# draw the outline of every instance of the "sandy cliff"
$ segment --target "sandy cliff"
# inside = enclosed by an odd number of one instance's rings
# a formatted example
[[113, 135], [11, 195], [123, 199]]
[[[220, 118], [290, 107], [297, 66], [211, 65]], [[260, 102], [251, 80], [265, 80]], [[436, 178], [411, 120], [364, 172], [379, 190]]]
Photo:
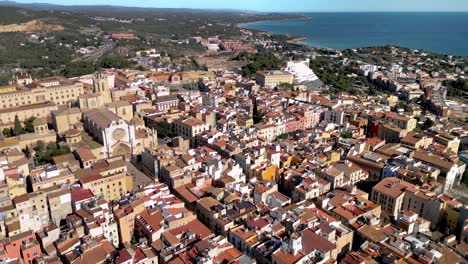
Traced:
[[50, 31], [57, 31], [64, 30], [64, 27], [60, 25], [53, 25], [47, 24], [42, 21], [37, 19], [38, 20], [32, 20], [28, 22], [20, 24], [0, 25], [0, 33], [5, 32], [16, 32], [37, 31], [41, 31], [45, 30]]

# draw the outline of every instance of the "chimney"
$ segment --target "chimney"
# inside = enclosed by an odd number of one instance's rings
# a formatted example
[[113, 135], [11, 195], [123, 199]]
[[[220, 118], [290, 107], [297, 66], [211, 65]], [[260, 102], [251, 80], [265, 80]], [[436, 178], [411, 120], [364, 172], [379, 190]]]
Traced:
[[345, 160], [345, 162], [344, 162], [347, 167], [351, 167], [352, 165], [352, 164], [349, 160]]

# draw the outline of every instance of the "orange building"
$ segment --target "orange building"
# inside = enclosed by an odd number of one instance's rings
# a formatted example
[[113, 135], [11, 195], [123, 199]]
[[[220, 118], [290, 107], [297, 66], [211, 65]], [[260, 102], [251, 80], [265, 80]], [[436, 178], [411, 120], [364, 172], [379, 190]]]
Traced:
[[10, 237], [4, 240], [0, 245], [0, 250], [3, 254], [0, 255], [0, 259], [18, 260], [22, 259], [25, 263], [29, 264], [33, 263], [34, 259], [39, 257], [42, 255], [40, 246], [35, 236], [34, 232], [28, 231], [23, 233]]

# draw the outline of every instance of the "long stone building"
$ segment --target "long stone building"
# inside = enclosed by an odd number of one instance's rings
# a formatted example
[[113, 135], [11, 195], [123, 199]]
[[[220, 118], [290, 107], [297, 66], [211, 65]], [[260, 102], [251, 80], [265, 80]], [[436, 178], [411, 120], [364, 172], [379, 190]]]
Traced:
[[83, 84], [80, 82], [75, 82], [63, 77], [56, 76], [37, 80], [33, 80], [30, 78], [17, 78], [17, 83], [12, 85], [2, 86], [0, 88], [0, 110], [3, 109], [12, 108], [21, 106], [51, 102], [55, 103], [57, 105], [64, 105], [70, 102], [76, 101], [79, 95], [84, 93]]

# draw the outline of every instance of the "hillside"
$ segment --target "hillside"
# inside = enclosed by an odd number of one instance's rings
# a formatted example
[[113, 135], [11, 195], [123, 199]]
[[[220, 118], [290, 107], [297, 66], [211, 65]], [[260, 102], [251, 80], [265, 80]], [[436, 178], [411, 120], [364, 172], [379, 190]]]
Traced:
[[51, 25], [44, 22], [38, 19], [36, 19], [24, 23], [18, 24], [0, 25], [0, 33], [9, 32], [24, 32], [43, 31], [59, 31], [64, 30], [64, 27], [60, 25]]
[[[0, 50], [0, 84], [5, 83], [12, 75], [15, 68], [20, 68], [38, 77], [47, 75], [62, 74], [66, 72], [82, 73], [92, 70], [104, 57], [128, 57], [138, 50], [156, 47], [172, 57], [192, 56], [204, 51], [200, 44], [190, 44], [186, 41], [189, 37], [198, 36], [202, 37], [217, 36], [224, 38], [235, 38], [241, 34], [238, 24], [263, 20], [272, 20], [299, 17], [293, 14], [273, 14], [232, 11], [223, 11], [183, 9], [134, 8], [130, 7], [102, 6], [65, 6], [42, 4], [23, 4], [7, 1], [0, 1]], [[138, 38], [131, 40], [107, 40], [105, 35], [111, 33], [133, 33]], [[87, 54], [80, 53], [81, 49], [90, 50]]]

